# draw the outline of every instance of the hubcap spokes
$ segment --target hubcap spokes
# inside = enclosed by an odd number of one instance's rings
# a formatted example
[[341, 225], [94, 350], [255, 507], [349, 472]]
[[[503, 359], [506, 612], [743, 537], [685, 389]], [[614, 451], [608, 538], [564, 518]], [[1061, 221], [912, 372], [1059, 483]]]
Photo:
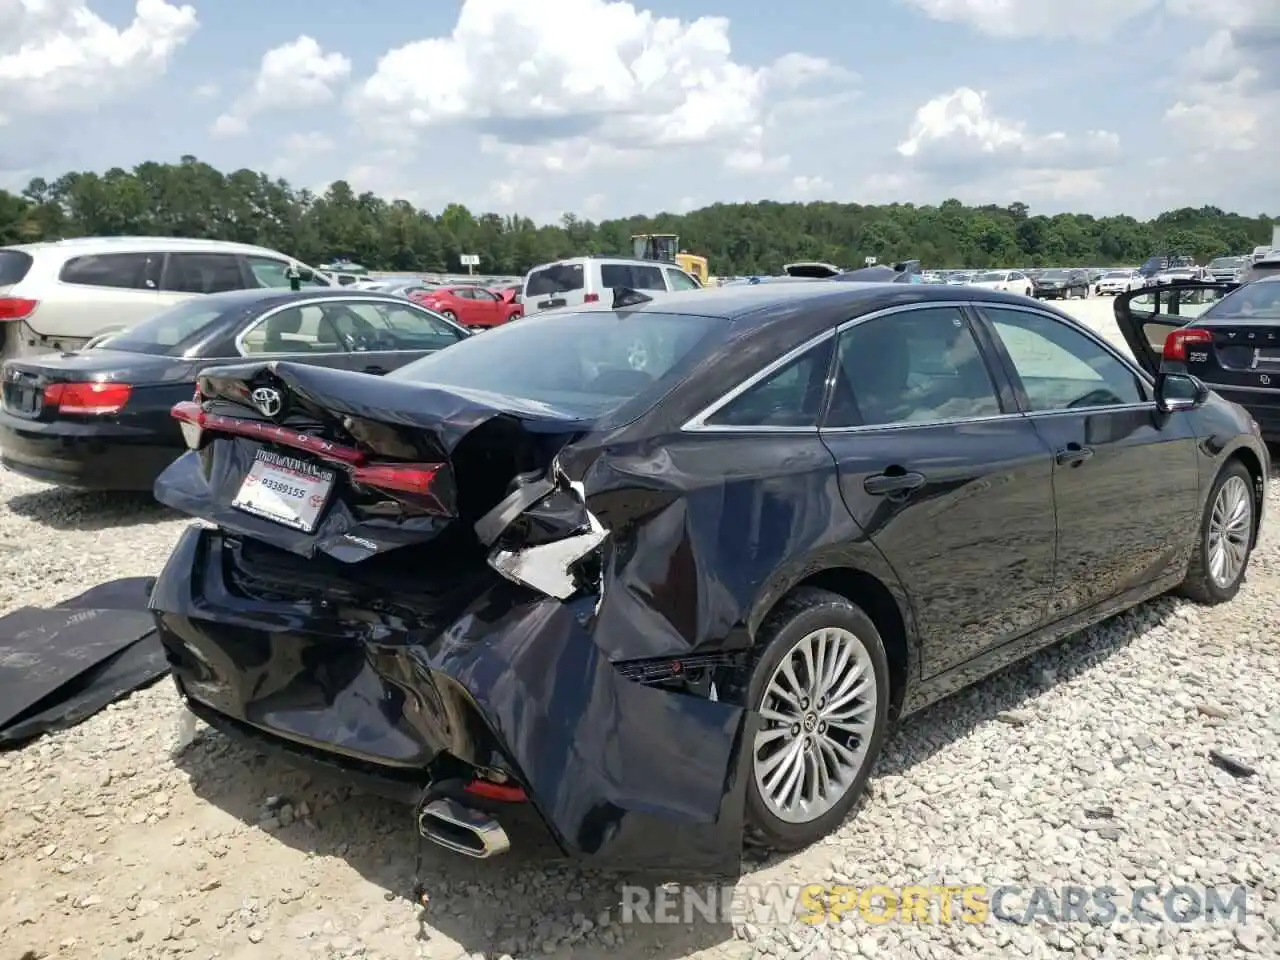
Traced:
[[1247, 485], [1239, 476], [1230, 476], [1223, 485], [1214, 502], [1208, 527], [1207, 550], [1210, 576], [1219, 588], [1228, 588], [1237, 580], [1246, 562], [1252, 526], [1252, 497]]
[[876, 719], [877, 691], [874, 668], [864, 644], [852, 633], [841, 628], [827, 628], [813, 632], [799, 641], [777, 665], [765, 690], [760, 711], [763, 724], [754, 741], [754, 773], [761, 796], [769, 810], [781, 820], [793, 823], [809, 822], [830, 810], [847, 792], [863, 766]]

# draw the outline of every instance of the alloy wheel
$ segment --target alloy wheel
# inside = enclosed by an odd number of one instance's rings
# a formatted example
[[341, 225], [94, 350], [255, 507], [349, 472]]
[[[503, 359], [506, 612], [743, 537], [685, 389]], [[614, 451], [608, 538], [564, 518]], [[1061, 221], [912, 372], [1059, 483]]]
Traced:
[[753, 748], [754, 779], [767, 810], [785, 823], [807, 823], [827, 813], [847, 793], [865, 763], [876, 721], [878, 691], [873, 661], [862, 640], [845, 628], [822, 628], [803, 637], [781, 659], [764, 690], [759, 714], [765, 723], [755, 737]]
[[1219, 490], [1210, 515], [1207, 534], [1207, 548], [1210, 576], [1219, 588], [1228, 588], [1238, 579], [1247, 559], [1252, 528], [1252, 496], [1247, 484], [1240, 476], [1233, 475], [1227, 478]]

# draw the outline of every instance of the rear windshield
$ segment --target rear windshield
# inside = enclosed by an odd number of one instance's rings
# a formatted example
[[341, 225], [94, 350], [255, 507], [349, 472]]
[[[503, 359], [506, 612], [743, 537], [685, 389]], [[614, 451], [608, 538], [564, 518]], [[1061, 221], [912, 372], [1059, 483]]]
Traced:
[[715, 318], [647, 312], [551, 312], [505, 324], [392, 372], [388, 378], [514, 397], [546, 406], [576, 418], [595, 419], [613, 411], [659, 384], [673, 386], [685, 370], [685, 361], [697, 358], [706, 342], [717, 340], [727, 321]]
[[[1201, 319], [1235, 318], [1280, 319], [1280, 278], [1247, 284], [1238, 288], [1225, 296], [1201, 315]], [[1280, 263], [1276, 263], [1276, 269], [1280, 273]]]
[[176, 306], [100, 342], [99, 347], [153, 355], [178, 356], [183, 353], [185, 346], [227, 313], [227, 305], [212, 305], [202, 296], [183, 301]]
[[1002, 272], [987, 272], [978, 275], [976, 279], [980, 282], [998, 281], [1002, 281], [1006, 279], [1006, 274]]
[[33, 258], [23, 251], [8, 249], [0, 249], [0, 287], [20, 283], [25, 277], [33, 262]]
[[584, 286], [584, 272], [582, 264], [557, 264], [535, 270], [528, 275], [526, 282], [526, 295], [535, 297], [582, 290]]

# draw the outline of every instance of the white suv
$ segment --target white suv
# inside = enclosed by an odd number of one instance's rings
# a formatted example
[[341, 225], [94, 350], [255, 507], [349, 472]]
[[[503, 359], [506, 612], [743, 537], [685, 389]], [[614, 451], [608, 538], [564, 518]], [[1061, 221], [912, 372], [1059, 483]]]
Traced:
[[639, 291], [651, 296], [702, 288], [698, 280], [675, 265], [647, 260], [588, 256], [568, 259], [535, 267], [525, 277], [522, 295], [526, 315], [540, 311], [607, 300], [615, 289], [624, 288]]
[[222, 241], [139, 237], [99, 237], [0, 247], [0, 358], [80, 348], [96, 337], [131, 326], [190, 296], [257, 287], [289, 287], [291, 267], [297, 271], [304, 286], [331, 286], [319, 273], [285, 254], [266, 248]]

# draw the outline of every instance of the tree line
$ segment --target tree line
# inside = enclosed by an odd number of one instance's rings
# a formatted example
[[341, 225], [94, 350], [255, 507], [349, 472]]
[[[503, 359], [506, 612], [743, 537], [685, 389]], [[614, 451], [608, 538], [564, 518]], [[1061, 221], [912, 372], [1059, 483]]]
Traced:
[[518, 275], [541, 262], [582, 254], [628, 254], [633, 233], [675, 233], [685, 250], [707, 256], [713, 275], [777, 274], [784, 263], [811, 259], [856, 268], [870, 255], [884, 262], [918, 258], [926, 268], [1136, 265], [1152, 255], [1183, 254], [1203, 262], [1212, 257], [1245, 253], [1271, 240], [1272, 218], [1231, 213], [1210, 206], [1172, 210], [1145, 222], [1128, 216], [1095, 217], [1083, 214], [1033, 215], [1026, 204], [968, 206], [952, 199], [935, 206], [903, 203], [875, 206], [833, 202], [716, 204], [684, 214], [665, 213], [593, 222], [567, 212], [557, 225], [540, 225], [521, 215], [473, 212], [455, 203], [434, 215], [403, 200], [387, 200], [337, 180], [321, 195], [247, 168], [226, 174], [190, 155], [175, 163], [145, 162], [131, 169], [68, 173], [53, 181], [35, 178], [19, 196], [0, 189], [0, 245], [97, 235], [130, 235], [200, 237], [256, 244], [276, 249], [315, 265], [343, 256], [376, 270], [415, 272], [458, 272], [462, 254], [478, 254], [483, 274]]

